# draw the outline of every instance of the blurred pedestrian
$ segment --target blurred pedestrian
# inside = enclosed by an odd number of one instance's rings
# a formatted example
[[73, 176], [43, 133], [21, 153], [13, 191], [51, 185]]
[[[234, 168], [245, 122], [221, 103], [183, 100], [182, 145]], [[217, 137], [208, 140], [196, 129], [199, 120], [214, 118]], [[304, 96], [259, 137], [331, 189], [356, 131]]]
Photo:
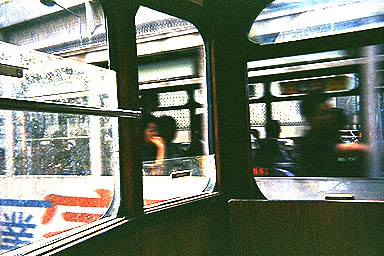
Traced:
[[305, 176], [328, 177], [343, 176], [347, 175], [338, 161], [339, 157], [363, 157], [365, 153], [370, 149], [363, 144], [350, 144], [342, 143], [340, 134], [340, 130], [346, 125], [346, 116], [343, 109], [336, 108], [332, 108], [329, 102], [329, 97], [323, 93], [316, 91], [305, 96], [300, 105], [301, 113], [308, 123], [310, 128], [305, 135], [303, 141], [300, 146], [300, 153], [299, 157], [300, 167], [300, 175]]

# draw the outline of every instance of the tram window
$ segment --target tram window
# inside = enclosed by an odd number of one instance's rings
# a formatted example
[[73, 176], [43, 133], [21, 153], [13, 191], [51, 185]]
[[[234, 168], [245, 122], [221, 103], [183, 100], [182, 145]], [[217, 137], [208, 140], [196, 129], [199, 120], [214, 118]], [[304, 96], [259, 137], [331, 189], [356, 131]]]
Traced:
[[[100, 46], [92, 44], [93, 39], [105, 38], [104, 20], [102, 8], [98, 1], [74, 1], [44, 6], [49, 1], [33, 1], [0, 1], [0, 12], [1, 27], [0, 36], [0, 145], [0, 227], [1, 233], [0, 254], [30, 243], [96, 220], [104, 216], [116, 216], [119, 199], [118, 187], [119, 177], [117, 113], [116, 74], [112, 71], [70, 59], [69, 58], [98, 61], [94, 51]], [[79, 51], [87, 45], [88, 53], [80, 56]]]
[[152, 61], [148, 63], [139, 63], [139, 82], [147, 82], [164, 80], [171, 79], [176, 79], [180, 77], [190, 77], [197, 76], [198, 71], [195, 68], [195, 58], [191, 57], [184, 57], [176, 59], [167, 59], [159, 61], [159, 60]]
[[[358, 84], [357, 70], [353, 66], [361, 65], [363, 61], [362, 57], [357, 55], [354, 50], [341, 50], [337, 51], [333, 51], [287, 57], [268, 60], [254, 61], [248, 63], [248, 75], [251, 82], [269, 81], [274, 76], [279, 76], [271, 83], [270, 90], [271, 94], [275, 96], [282, 97], [296, 95], [302, 95], [316, 89], [320, 89], [329, 92], [336, 92], [349, 91], [357, 88]], [[345, 71], [341, 74], [330, 71], [333, 68], [349, 70], [356, 72], [345, 73]], [[253, 90], [254, 84], [250, 84], [250, 94]], [[263, 84], [258, 86], [263, 89]]]
[[[264, 94], [257, 99], [249, 98], [251, 128], [256, 128], [261, 131], [260, 140], [254, 143], [251, 150], [252, 154], [254, 176], [259, 187], [268, 199], [280, 200], [285, 199], [299, 199], [324, 200], [327, 193], [352, 193], [356, 199], [382, 200], [384, 196], [382, 189], [383, 175], [382, 163], [383, 159], [381, 154], [383, 142], [382, 118], [381, 59], [376, 57], [382, 54], [382, 46], [377, 46], [358, 49], [327, 53], [317, 53], [321, 60], [308, 56], [295, 56], [263, 61], [256, 61], [248, 63], [250, 88], [254, 83], [263, 83], [265, 90]], [[303, 169], [303, 147], [310, 128], [310, 124], [301, 111], [302, 100], [315, 91], [320, 91], [327, 99], [327, 118], [331, 117], [342, 116], [342, 126], [338, 127], [335, 133], [335, 144], [337, 149], [350, 147], [360, 149], [359, 153], [353, 155], [341, 154], [337, 155], [336, 150], [332, 151], [335, 157], [325, 163], [322, 173], [313, 174], [312, 172], [325, 154], [329, 154], [325, 150], [317, 151], [317, 157]], [[317, 128], [319, 137], [306, 150], [323, 149], [322, 143], [328, 141], [332, 133], [327, 126]], [[269, 126], [276, 121], [281, 126], [277, 136], [269, 135], [267, 131]], [[277, 142], [275, 148], [270, 147], [263, 151], [263, 146], [274, 138]], [[265, 162], [266, 156], [261, 154], [267, 152], [268, 157], [276, 151], [279, 158], [275, 157], [269, 162]], [[301, 65], [310, 67], [313, 63], [317, 67], [300, 70], [295, 67]], [[368, 58], [366, 52], [371, 50], [375, 48], [374, 58]], [[377, 60], [376, 65], [367, 66], [373, 60]], [[255, 126], [259, 119], [263, 120], [260, 125]], [[335, 66], [333, 62], [344, 63]], [[260, 113], [263, 117], [253, 114]], [[277, 190], [276, 185], [282, 188]], [[329, 56], [324, 58], [320, 56]]]
[[312, 78], [306, 79], [292, 80], [276, 82], [272, 83], [271, 88], [271, 94], [278, 96], [284, 96], [302, 94], [308, 93], [315, 88], [323, 88], [327, 91], [348, 91], [353, 89], [357, 87], [356, 75], [352, 74], [347, 74], [345, 75], [331, 76]]
[[[141, 6], [136, 15], [137, 47], [139, 59], [139, 72], [140, 94], [144, 116], [143, 121], [143, 133], [150, 127], [153, 135], [148, 139], [144, 137], [143, 162], [143, 177], [144, 203], [146, 207], [171, 199], [180, 198], [213, 191], [215, 180], [215, 165], [214, 156], [209, 154], [208, 141], [208, 128], [207, 91], [204, 72], [204, 43], [197, 29], [190, 23], [181, 19]], [[159, 156], [160, 148], [152, 139], [157, 136], [161, 138], [161, 144], [165, 146], [165, 153]], [[148, 116], [150, 121], [145, 121]]]
[[253, 24], [248, 36], [251, 41], [260, 44], [273, 44], [331, 35], [382, 27], [384, 23], [382, 18], [383, 14], [383, 2], [379, 0], [361, 1], [350, 1], [346, 0], [338, 1], [331, 0], [323, 1], [302, 1], [276, 0], [269, 5], [258, 15]]

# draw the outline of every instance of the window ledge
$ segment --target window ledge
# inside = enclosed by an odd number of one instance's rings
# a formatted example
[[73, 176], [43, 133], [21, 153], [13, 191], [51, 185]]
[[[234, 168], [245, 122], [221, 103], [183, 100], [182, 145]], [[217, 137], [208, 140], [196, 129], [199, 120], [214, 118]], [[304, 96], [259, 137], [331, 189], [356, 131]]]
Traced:
[[189, 197], [177, 198], [158, 203], [145, 207], [144, 212], [146, 214], [148, 214], [160, 211], [167, 209], [176, 207], [194, 202], [200, 201], [203, 200], [216, 198], [220, 196], [222, 194], [219, 192], [208, 192], [206, 193]]
[[51, 255], [74, 245], [88, 239], [108, 231], [114, 228], [124, 224], [130, 220], [123, 218], [119, 218], [110, 217], [106, 218], [103, 218], [92, 223], [81, 226], [62, 233], [49, 238], [43, 239], [41, 240], [8, 252], [1, 256], [30, 255], [44, 255], [48, 254]]

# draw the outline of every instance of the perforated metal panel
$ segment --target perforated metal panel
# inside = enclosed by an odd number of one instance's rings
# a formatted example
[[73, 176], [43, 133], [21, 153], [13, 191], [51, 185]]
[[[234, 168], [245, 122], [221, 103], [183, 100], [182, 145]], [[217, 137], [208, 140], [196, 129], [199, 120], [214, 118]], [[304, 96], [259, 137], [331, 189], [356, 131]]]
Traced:
[[266, 104], [264, 103], [258, 103], [256, 104], [251, 104], [249, 105], [250, 113], [250, 120], [251, 126], [263, 126], [265, 122], [266, 118]]
[[186, 104], [187, 103], [189, 98], [187, 92], [185, 91], [176, 91], [174, 92], [159, 93], [158, 95], [159, 99], [159, 107], [160, 107], [181, 106]]
[[284, 102], [275, 102], [271, 104], [272, 108], [272, 119], [277, 120], [279, 121], [281, 125], [304, 125], [305, 121], [301, 115], [300, 110], [300, 101], [286, 101]]

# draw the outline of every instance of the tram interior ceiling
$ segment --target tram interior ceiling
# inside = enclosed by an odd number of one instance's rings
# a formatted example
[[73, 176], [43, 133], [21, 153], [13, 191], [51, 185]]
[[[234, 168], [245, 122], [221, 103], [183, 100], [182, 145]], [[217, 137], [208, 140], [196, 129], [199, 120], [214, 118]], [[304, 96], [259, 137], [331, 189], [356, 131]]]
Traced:
[[382, 71], [383, 66], [384, 2], [379, 0], [302, 1], [284, 0], [239, 1], [214, 0], [137, 0], [133, 1], [81, 0], [60, 1], [40, 0], [37, 9], [32, 0], [0, 1], [0, 255], [318, 255], [384, 255], [384, 168], [384, 97]]

